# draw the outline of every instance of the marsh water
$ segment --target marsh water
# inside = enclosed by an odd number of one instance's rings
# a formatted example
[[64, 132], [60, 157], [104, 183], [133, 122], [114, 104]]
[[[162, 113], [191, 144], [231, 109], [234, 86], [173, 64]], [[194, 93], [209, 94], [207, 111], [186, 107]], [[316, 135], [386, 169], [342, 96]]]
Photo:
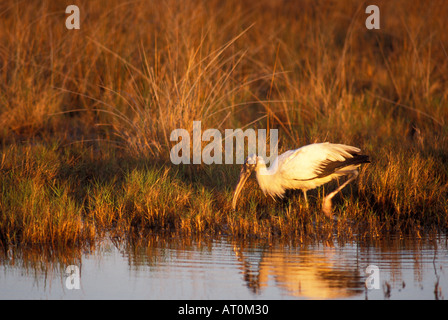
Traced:
[[197, 239], [170, 237], [151, 237], [137, 243], [106, 237], [92, 247], [60, 251], [41, 248], [8, 248], [0, 257], [0, 299], [232, 299], [443, 299], [448, 297], [448, 255], [446, 234], [424, 237], [390, 237], [367, 242], [357, 241], [324, 243], [320, 242], [306, 243], [236, 240], [224, 237], [209, 239]]

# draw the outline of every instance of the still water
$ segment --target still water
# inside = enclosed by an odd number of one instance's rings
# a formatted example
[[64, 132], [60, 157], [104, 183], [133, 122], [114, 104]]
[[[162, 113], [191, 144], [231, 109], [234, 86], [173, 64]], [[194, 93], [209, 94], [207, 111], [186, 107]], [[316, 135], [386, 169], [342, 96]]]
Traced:
[[223, 237], [204, 240], [154, 237], [143, 242], [131, 244], [106, 237], [92, 248], [59, 253], [46, 250], [10, 249], [0, 255], [0, 299], [232, 299], [435, 299], [448, 298], [448, 260], [447, 237], [439, 235], [417, 239], [395, 237], [367, 243], [360, 242], [299, 244], [261, 241], [237, 241]]

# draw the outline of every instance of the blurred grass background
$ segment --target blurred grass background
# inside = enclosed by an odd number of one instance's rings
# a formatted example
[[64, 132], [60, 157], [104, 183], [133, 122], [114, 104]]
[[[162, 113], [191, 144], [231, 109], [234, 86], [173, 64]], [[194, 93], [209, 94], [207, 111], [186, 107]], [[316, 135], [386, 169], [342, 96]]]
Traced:
[[[300, 196], [294, 195], [280, 203], [264, 197], [257, 187], [246, 190], [237, 212], [231, 211], [230, 202], [240, 168], [233, 165], [172, 165], [169, 158], [171, 130], [184, 128], [191, 132], [193, 120], [202, 120], [202, 130], [234, 128], [279, 129], [280, 152], [310, 143], [327, 141], [358, 146], [371, 157], [372, 163], [362, 169], [358, 181], [336, 199], [336, 235], [374, 237], [386, 232], [419, 232], [436, 229], [445, 231], [448, 225], [448, 89], [448, 35], [445, 29], [448, 5], [445, 1], [354, 1], [289, 1], [271, 0], [249, 1], [186, 0], [146, 1], [31, 1], [0, 2], [0, 5], [0, 238], [1, 243], [51, 243], [55, 245], [92, 241], [103, 232], [142, 234], [146, 232], [223, 233], [242, 236], [331, 237], [335, 234], [332, 221], [327, 221], [320, 211], [320, 199], [333, 185], [315, 190], [309, 211], [304, 207]], [[381, 14], [381, 30], [366, 30], [364, 9], [370, 4], [378, 4]], [[80, 8], [81, 30], [67, 30], [65, 8], [73, 3]]]

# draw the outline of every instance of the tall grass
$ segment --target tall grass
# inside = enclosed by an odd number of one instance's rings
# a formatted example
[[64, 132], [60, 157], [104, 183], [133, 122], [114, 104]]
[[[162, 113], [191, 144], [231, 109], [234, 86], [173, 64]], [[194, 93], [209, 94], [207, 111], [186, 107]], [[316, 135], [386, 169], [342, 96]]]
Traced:
[[[377, 1], [381, 11], [381, 30], [365, 29], [364, 3], [357, 1], [231, 1], [100, 1], [78, 1], [81, 15], [81, 30], [66, 30], [65, 23], [67, 1], [1, 2], [0, 7], [0, 129], [1, 157], [0, 239], [2, 243], [62, 242], [71, 243], [92, 239], [101, 231], [139, 233], [146, 231], [196, 233], [227, 233], [244, 236], [331, 237], [336, 229], [338, 234], [373, 236], [387, 231], [408, 232], [425, 228], [446, 229], [448, 221], [448, 127], [446, 123], [448, 116], [448, 36], [444, 29], [448, 6], [444, 1]], [[357, 182], [336, 199], [337, 224], [325, 219], [320, 212], [320, 199], [334, 184], [314, 191], [310, 210], [304, 207], [301, 197], [296, 195], [280, 203], [265, 198], [253, 183], [235, 213], [230, 208], [232, 192], [239, 170], [235, 165], [173, 166], [169, 161], [172, 129], [183, 128], [191, 132], [194, 120], [202, 120], [202, 128], [258, 128], [279, 129], [281, 151], [314, 142], [327, 141], [357, 145], [372, 158], [372, 163], [363, 169]]]

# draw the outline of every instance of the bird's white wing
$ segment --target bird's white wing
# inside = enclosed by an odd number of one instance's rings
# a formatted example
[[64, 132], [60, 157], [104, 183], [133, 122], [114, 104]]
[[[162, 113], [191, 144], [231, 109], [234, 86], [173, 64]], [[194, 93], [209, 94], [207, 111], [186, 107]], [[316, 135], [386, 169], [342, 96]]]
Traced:
[[288, 151], [279, 156], [278, 159], [280, 174], [286, 179], [305, 180], [312, 179], [321, 174], [322, 165], [325, 163], [337, 161], [342, 161], [353, 157], [352, 153], [359, 153], [361, 150], [355, 147], [338, 144], [332, 144], [327, 142], [308, 145], [295, 150]]

